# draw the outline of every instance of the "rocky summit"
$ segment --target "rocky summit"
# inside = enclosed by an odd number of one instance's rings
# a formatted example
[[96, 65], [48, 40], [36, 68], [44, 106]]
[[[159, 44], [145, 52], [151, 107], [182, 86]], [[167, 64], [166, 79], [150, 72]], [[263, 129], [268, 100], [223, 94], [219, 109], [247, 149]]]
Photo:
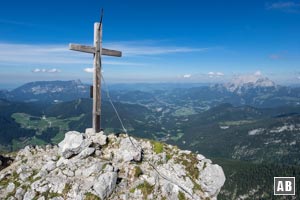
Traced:
[[41, 200], [45, 199], [58, 200], [68, 199], [75, 200], [112, 199], [116, 200], [143, 199], [173, 200], [194, 199], [216, 199], [219, 192], [225, 181], [225, 177], [222, 168], [199, 154], [195, 154], [189, 151], [180, 150], [176, 147], [158, 142], [130, 137], [126, 134], [114, 135], [116, 134], [105, 135], [101, 132], [95, 134], [88, 128], [84, 134], [74, 131], [67, 132], [63, 141], [58, 146], [34, 147], [26, 147], [17, 153], [15, 159], [11, 165], [0, 171], [0, 199], [19, 199], [29, 200], [34, 199]]

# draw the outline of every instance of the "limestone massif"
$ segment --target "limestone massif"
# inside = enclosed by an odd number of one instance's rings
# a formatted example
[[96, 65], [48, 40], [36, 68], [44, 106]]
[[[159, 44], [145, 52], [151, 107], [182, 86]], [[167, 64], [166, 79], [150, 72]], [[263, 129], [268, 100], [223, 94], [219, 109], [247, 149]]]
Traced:
[[90, 199], [136, 199], [180, 200], [187, 199], [216, 199], [219, 192], [225, 181], [225, 177], [222, 168], [199, 154], [195, 154], [189, 151], [180, 150], [176, 147], [158, 142], [130, 137], [126, 134], [114, 135], [116, 134], [105, 135], [101, 132], [94, 133], [88, 128], [84, 134], [74, 131], [67, 132], [64, 139], [58, 146], [34, 147], [26, 147], [18, 152], [14, 161], [10, 166], [0, 171], [0, 199], [22, 199], [26, 200], [37, 199], [41, 200], [46, 199], [58, 200], [68, 199], [73, 200]]

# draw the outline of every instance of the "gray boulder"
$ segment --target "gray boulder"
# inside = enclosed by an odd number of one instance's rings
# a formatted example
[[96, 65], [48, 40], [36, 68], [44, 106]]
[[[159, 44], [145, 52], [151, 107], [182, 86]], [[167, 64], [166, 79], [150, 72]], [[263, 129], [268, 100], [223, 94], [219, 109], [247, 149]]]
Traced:
[[202, 189], [211, 197], [216, 197], [219, 192], [225, 181], [225, 177], [224, 173], [222, 169], [219, 165], [213, 164], [207, 164], [207, 165], [204, 169], [200, 174], [199, 177], [199, 181]]
[[103, 134], [105, 133], [102, 131], [98, 133], [94, 133], [93, 130], [94, 129], [89, 129], [91, 128], [87, 129], [86, 128], [85, 134], [86, 138], [91, 140], [94, 143], [102, 145], [102, 146], [106, 144], [107, 142], [107, 136]]
[[117, 173], [115, 172], [109, 172], [102, 174], [97, 178], [96, 182], [93, 187], [98, 196], [102, 199], [104, 199], [110, 195], [113, 191], [116, 186], [117, 178]]
[[24, 195], [26, 191], [22, 188], [21, 187], [17, 189], [15, 194], [15, 198], [18, 200], [22, 200]]
[[56, 163], [54, 161], [50, 161], [46, 163], [42, 168], [42, 170], [45, 170], [49, 172], [50, 171], [54, 170], [56, 167]]
[[70, 131], [66, 133], [65, 136], [64, 140], [58, 144], [61, 155], [65, 158], [70, 158], [71, 156], [79, 154], [84, 148], [88, 147], [91, 143], [92, 142], [88, 140], [84, 140], [83, 135], [80, 133], [76, 131]]
[[79, 153], [76, 157], [78, 157], [78, 159], [82, 159], [86, 158], [95, 152], [95, 148], [89, 147], [87, 148], [86, 148]]
[[36, 192], [33, 190], [28, 190], [25, 194], [23, 200], [30, 200], [34, 199], [35, 195], [36, 197]]
[[9, 183], [6, 189], [6, 190], [7, 193], [11, 193], [15, 188], [15, 184], [13, 183]]
[[125, 162], [128, 162], [133, 160], [136, 161], [141, 161], [142, 156], [142, 152], [139, 144], [138, 141], [131, 137], [127, 137], [121, 139], [119, 148], [117, 153], [117, 157]]

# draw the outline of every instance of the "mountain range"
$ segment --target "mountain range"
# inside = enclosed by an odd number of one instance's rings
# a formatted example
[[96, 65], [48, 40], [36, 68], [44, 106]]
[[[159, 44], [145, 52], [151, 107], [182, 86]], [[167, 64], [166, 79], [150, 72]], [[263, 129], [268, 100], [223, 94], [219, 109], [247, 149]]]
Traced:
[[0, 97], [11, 101], [32, 102], [38, 101], [49, 102], [57, 103], [58, 102], [68, 101], [83, 97], [84, 98], [89, 97], [90, 92], [90, 88], [87, 84], [83, 84], [80, 80], [75, 80], [71, 81], [43, 81], [31, 82], [23, 85], [11, 91], [0, 91]]
[[[197, 107], [205, 107], [209, 108], [222, 103], [230, 103], [236, 106], [245, 105], [249, 105], [257, 107], [274, 107], [288, 105], [300, 105], [300, 87], [291, 87], [278, 85], [269, 79], [258, 74], [238, 76], [229, 83], [205, 85], [206, 84], [158, 84], [113, 84], [108, 86], [112, 90], [111, 95], [115, 101], [127, 101], [137, 103], [143, 100], [160, 100], [164, 102], [172, 104], [191, 99], [197, 99], [198, 103], [192, 106]], [[16, 102], [32, 102], [36, 101], [54, 103], [74, 100], [80, 98], [89, 98], [90, 90], [90, 86], [81, 82], [79, 79], [74, 81], [43, 81], [27, 83], [11, 91], [0, 91], [0, 98]], [[107, 95], [102, 95], [104, 99]], [[173, 98], [169, 98], [171, 94]]]
[[[224, 168], [225, 174], [230, 174], [219, 196], [221, 200], [246, 195], [250, 197], [264, 199], [264, 191], [272, 189], [263, 186], [264, 181], [272, 179], [272, 175], [292, 175], [300, 171], [297, 167], [300, 163], [299, 145], [300, 141], [300, 87], [279, 86], [269, 79], [257, 74], [249, 76], [240, 76], [228, 83], [208, 85], [174, 85], [168, 89], [169, 84], [123, 84], [109, 85], [110, 95], [129, 134], [139, 137], [162, 141], [195, 152], [200, 152], [212, 158]], [[0, 119], [1, 123], [0, 136], [0, 150], [5, 151], [15, 151], [29, 144], [35, 145], [58, 144], [64, 137], [64, 133], [69, 130], [84, 131], [86, 127], [91, 127], [91, 113], [92, 101], [89, 97], [89, 86], [78, 81], [57, 81], [53, 82], [35, 82], [26, 84], [11, 91], [0, 91]], [[106, 90], [103, 90], [102, 113], [102, 126], [106, 133], [123, 131], [119, 121], [109, 101]], [[247, 183], [242, 176], [255, 176], [258, 170], [263, 180], [259, 181], [252, 179]], [[254, 191], [251, 196], [245, 187], [235, 187], [231, 184], [241, 184], [249, 187]], [[275, 172], [274, 167], [280, 169]], [[300, 192], [300, 187], [295, 189]]]

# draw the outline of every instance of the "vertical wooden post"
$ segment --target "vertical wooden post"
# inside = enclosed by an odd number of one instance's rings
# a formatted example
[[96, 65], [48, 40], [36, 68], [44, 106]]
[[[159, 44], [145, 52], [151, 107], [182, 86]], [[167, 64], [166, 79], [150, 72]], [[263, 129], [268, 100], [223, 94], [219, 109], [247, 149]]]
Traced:
[[94, 45], [95, 49], [94, 62], [93, 85], [93, 128], [95, 132], [95, 133], [100, 132], [101, 128], [100, 126], [101, 120], [101, 64], [102, 44], [102, 24], [98, 23], [94, 23]]
[[72, 50], [77, 51], [94, 54], [94, 62], [93, 85], [92, 89], [93, 105], [92, 117], [93, 129], [95, 133], [96, 133], [100, 132], [101, 128], [101, 77], [102, 79], [101, 72], [102, 65], [101, 62], [101, 55], [120, 57], [122, 56], [122, 52], [121, 51], [113, 50], [102, 48], [102, 19], [103, 11], [102, 9], [101, 22], [99, 23], [95, 23], [94, 26], [94, 46], [90, 46], [75, 44], [70, 43], [69, 45], [69, 49]]

